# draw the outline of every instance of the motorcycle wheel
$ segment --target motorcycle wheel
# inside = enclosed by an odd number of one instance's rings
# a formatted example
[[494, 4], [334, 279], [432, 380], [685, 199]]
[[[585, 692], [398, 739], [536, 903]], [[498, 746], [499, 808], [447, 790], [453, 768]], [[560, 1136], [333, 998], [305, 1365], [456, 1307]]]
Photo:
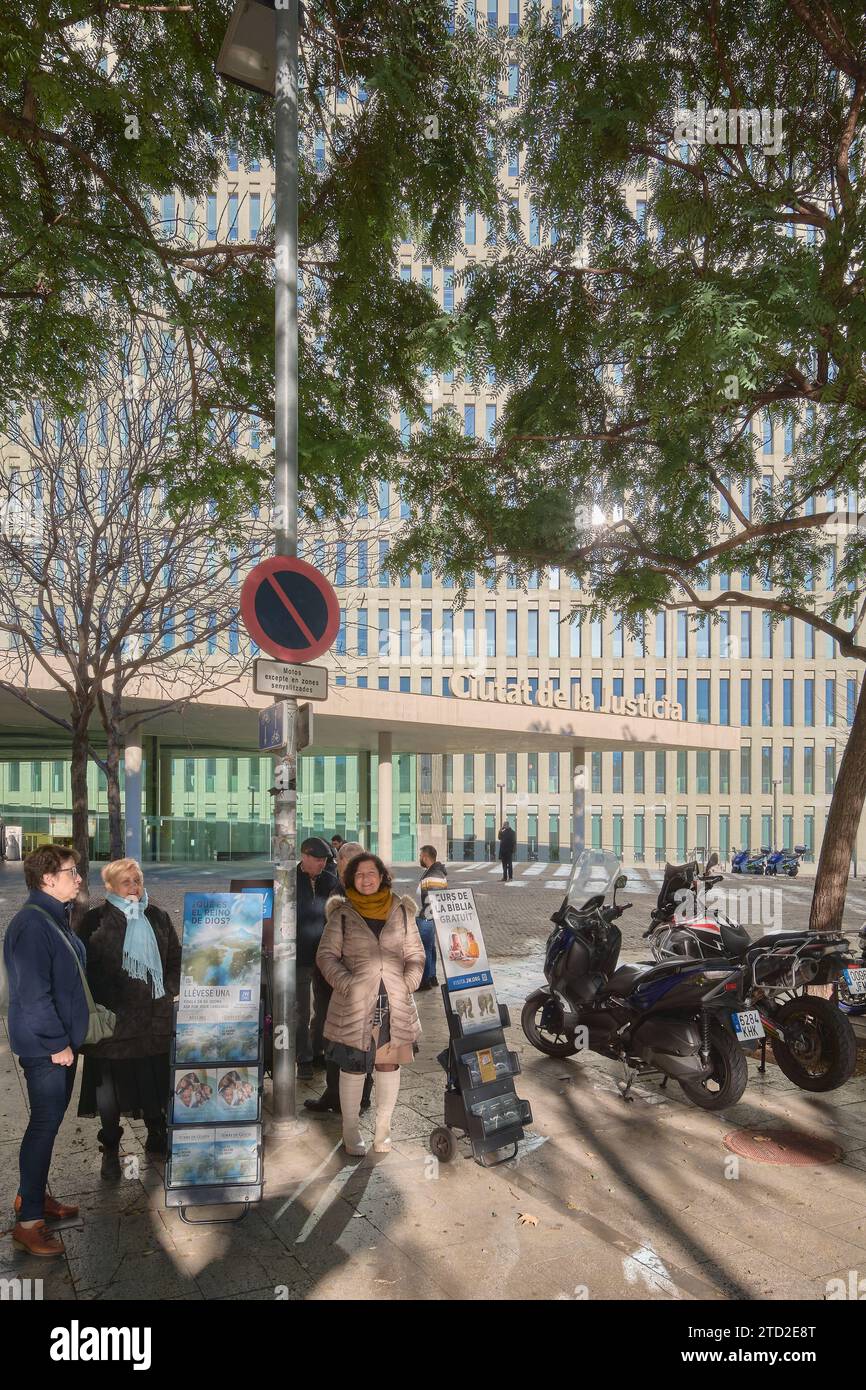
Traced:
[[838, 1088], [852, 1076], [856, 1063], [856, 1039], [850, 1022], [831, 1000], [805, 994], [789, 1001], [778, 1010], [777, 1018], [789, 1041], [773, 1040], [773, 1051], [776, 1062], [787, 1078], [803, 1089], [814, 1092], [823, 1092]]
[[549, 1056], [560, 1058], [575, 1055], [578, 1050], [574, 1042], [567, 1039], [564, 1033], [554, 1033], [541, 1027], [541, 1017], [544, 1007], [551, 997], [547, 991], [539, 990], [529, 996], [523, 1007], [521, 1015], [521, 1023], [525, 1036], [536, 1049]]
[[796, 877], [798, 873], [798, 866], [792, 866], [788, 871], [788, 876], [792, 877]]
[[743, 1096], [748, 1080], [748, 1064], [739, 1042], [720, 1025], [713, 1021], [710, 1030], [710, 1042], [712, 1073], [706, 1080], [690, 1082], [680, 1081], [680, 1085], [687, 1098], [698, 1107], [708, 1110], [720, 1110], [736, 1103]]

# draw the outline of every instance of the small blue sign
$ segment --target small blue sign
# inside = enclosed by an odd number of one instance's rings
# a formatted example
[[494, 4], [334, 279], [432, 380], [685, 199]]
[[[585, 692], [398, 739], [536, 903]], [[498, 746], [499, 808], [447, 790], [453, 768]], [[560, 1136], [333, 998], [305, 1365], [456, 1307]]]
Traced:
[[267, 751], [284, 747], [286, 743], [286, 706], [285, 701], [278, 701], [259, 712], [259, 743], [260, 751]]

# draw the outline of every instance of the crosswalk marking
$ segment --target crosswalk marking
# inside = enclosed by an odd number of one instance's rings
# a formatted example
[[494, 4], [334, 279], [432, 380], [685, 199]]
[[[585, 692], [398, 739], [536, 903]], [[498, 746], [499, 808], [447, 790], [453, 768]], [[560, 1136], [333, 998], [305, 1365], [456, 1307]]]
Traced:
[[553, 878], [569, 877], [571, 873], [571, 865], [567, 864], [562, 864], [554, 872]]
[[530, 865], [524, 870], [523, 877], [537, 876], [549, 868], [547, 862], [538, 862]]

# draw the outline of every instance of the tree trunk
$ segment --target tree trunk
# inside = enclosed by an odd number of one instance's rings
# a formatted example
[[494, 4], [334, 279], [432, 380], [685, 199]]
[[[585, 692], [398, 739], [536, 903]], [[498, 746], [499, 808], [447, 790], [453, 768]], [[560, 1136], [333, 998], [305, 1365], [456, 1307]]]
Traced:
[[809, 930], [841, 931], [851, 863], [866, 792], [866, 678], [862, 682], [854, 719], [839, 769], [824, 833], [817, 871], [809, 923]]
[[113, 720], [109, 719], [106, 724], [107, 742], [106, 770], [107, 786], [107, 797], [110, 845], [109, 853], [112, 860], [124, 857], [124, 839], [122, 819], [119, 767], [120, 759], [120, 745], [117, 728]]
[[92, 710], [92, 704], [72, 705], [71, 716], [72, 732], [71, 771], [72, 833], [73, 845], [80, 857], [78, 865], [82, 880], [78, 901], [74, 910], [74, 918], [89, 906], [88, 876], [89, 872], [89, 806], [87, 780], [89, 749], [88, 727]]

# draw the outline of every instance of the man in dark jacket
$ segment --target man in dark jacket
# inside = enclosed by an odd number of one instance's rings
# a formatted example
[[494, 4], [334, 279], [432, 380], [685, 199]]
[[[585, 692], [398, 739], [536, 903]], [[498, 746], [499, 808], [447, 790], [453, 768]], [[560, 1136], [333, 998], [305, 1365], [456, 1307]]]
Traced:
[[9, 982], [8, 1023], [11, 1047], [19, 1056], [28, 1091], [30, 1119], [19, 1150], [20, 1186], [14, 1205], [18, 1219], [12, 1233], [14, 1245], [33, 1254], [46, 1257], [64, 1254], [61, 1240], [45, 1224], [46, 1218], [57, 1220], [77, 1215], [78, 1207], [59, 1203], [46, 1190], [53, 1146], [73, 1090], [78, 1051], [88, 1031], [89, 1011], [79, 968], [86, 966], [86, 950], [69, 927], [69, 908], [80, 890], [77, 851], [49, 844], [30, 853], [24, 861], [25, 879], [30, 892], [26, 903], [12, 919], [4, 937], [4, 960]]
[[447, 874], [444, 866], [439, 862], [436, 848], [430, 844], [421, 847], [419, 854], [422, 873], [419, 885], [420, 909], [417, 919], [418, 930], [425, 948], [425, 972], [418, 990], [423, 991], [438, 987], [438, 981], [436, 975], [435, 929], [430, 902], [430, 891], [447, 888]]
[[516, 849], [517, 841], [516, 833], [507, 820], [503, 824], [498, 834], [499, 844], [499, 858], [502, 864], [503, 874], [503, 882], [507, 882], [513, 879], [513, 857]]
[[316, 991], [316, 1002], [311, 1027], [310, 1020], [310, 998], [316, 969], [315, 957], [325, 924], [325, 906], [329, 897], [339, 889], [337, 875], [330, 865], [330, 849], [324, 838], [310, 837], [303, 842], [297, 872], [297, 1009], [296, 1054], [298, 1079], [310, 1081], [313, 1077], [313, 1059], [323, 1059], [325, 1017], [319, 1006], [319, 991]]

